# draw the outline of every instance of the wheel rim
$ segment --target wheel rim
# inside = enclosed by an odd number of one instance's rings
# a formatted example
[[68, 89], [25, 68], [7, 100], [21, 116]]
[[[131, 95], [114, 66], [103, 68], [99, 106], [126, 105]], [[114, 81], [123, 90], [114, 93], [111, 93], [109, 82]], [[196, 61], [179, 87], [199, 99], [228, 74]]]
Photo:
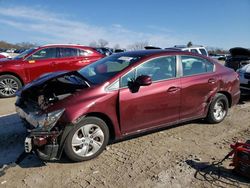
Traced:
[[214, 118], [218, 121], [222, 120], [225, 116], [226, 114], [225, 104], [220, 100], [216, 102], [214, 106], [213, 115], [214, 113]]
[[19, 88], [18, 83], [17, 81], [11, 78], [7, 78], [0, 80], [0, 94], [4, 96], [10, 96], [14, 95]]
[[104, 134], [102, 130], [98, 125], [92, 124], [88, 124], [81, 127], [77, 130], [73, 136], [72, 141], [72, 148], [76, 155], [80, 156], [81, 157], [88, 157], [93, 155], [102, 147], [104, 140]]

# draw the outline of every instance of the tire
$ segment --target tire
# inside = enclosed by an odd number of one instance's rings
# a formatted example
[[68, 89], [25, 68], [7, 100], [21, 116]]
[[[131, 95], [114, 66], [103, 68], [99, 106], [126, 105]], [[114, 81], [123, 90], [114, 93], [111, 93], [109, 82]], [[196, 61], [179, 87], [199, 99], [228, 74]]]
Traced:
[[98, 156], [98, 155], [102, 153], [108, 143], [109, 139], [109, 130], [106, 124], [102, 119], [95, 117], [86, 117], [73, 128], [67, 137], [65, 143], [64, 151], [68, 158], [76, 162], [84, 161], [92, 159]]
[[0, 78], [0, 98], [4, 98], [13, 97], [15, 96], [17, 90], [18, 91], [22, 86], [22, 84], [20, 80], [16, 77], [12, 75], [1, 75]]
[[229, 107], [229, 103], [227, 97], [225, 95], [218, 93], [217, 93], [214, 98], [210, 105], [207, 117], [206, 118], [207, 122], [213, 124], [219, 123], [223, 121], [226, 116], [228, 112]]

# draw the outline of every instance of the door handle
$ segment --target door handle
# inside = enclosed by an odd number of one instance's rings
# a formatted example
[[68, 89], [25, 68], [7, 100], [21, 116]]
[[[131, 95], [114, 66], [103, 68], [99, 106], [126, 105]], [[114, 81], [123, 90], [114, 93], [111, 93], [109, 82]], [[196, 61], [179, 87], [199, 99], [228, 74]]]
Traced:
[[181, 89], [178, 87], [173, 86], [171, 87], [166, 91], [169, 92], [175, 92]]
[[210, 78], [208, 81], [208, 83], [213, 84], [217, 81], [216, 80], [215, 78]]

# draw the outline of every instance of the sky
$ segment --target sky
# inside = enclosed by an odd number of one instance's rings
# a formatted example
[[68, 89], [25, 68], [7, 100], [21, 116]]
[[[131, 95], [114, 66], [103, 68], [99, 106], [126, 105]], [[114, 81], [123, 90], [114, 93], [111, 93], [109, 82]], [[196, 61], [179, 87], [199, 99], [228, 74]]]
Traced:
[[163, 0], [125, 0], [121, 1], [117, 0], [93, 0], [89, 1], [79, 0], [44, 0], [40, 1], [36, 0], [0, 0], [0, 39], [12, 43], [27, 42], [36, 43], [41, 45], [51, 43], [72, 43], [88, 45], [92, 42], [103, 39], [109, 42], [108, 46], [112, 47], [118, 44], [124, 48], [136, 42], [148, 42], [148, 44], [161, 47], [170, 47], [174, 45], [181, 45], [186, 44], [190, 41], [194, 44], [227, 49], [234, 47], [250, 47], [250, 0]]

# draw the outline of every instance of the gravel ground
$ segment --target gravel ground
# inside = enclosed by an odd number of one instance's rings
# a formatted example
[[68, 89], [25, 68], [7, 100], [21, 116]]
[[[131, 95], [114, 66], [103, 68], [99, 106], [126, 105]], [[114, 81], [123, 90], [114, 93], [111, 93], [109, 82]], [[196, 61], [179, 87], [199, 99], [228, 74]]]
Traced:
[[0, 117], [0, 187], [34, 187], [38, 188], [49, 187], [134, 187], [250, 187], [250, 180], [231, 173], [230, 160], [225, 161], [221, 167], [212, 166], [204, 170], [200, 170], [213, 162], [222, 159], [230, 150], [229, 144], [237, 140], [245, 140], [250, 139], [250, 99], [246, 99], [243, 103], [236, 106], [231, 109], [228, 116], [222, 123], [214, 125], [210, 125], [200, 121], [189, 122], [181, 125], [124, 141], [109, 145], [103, 153], [95, 159], [90, 161], [78, 163], [72, 163], [64, 157], [61, 161], [44, 163], [32, 155], [27, 156], [17, 166], [14, 162], [22, 152], [22, 146], [25, 132], [21, 125], [19, 118], [14, 114], [8, 116]]

